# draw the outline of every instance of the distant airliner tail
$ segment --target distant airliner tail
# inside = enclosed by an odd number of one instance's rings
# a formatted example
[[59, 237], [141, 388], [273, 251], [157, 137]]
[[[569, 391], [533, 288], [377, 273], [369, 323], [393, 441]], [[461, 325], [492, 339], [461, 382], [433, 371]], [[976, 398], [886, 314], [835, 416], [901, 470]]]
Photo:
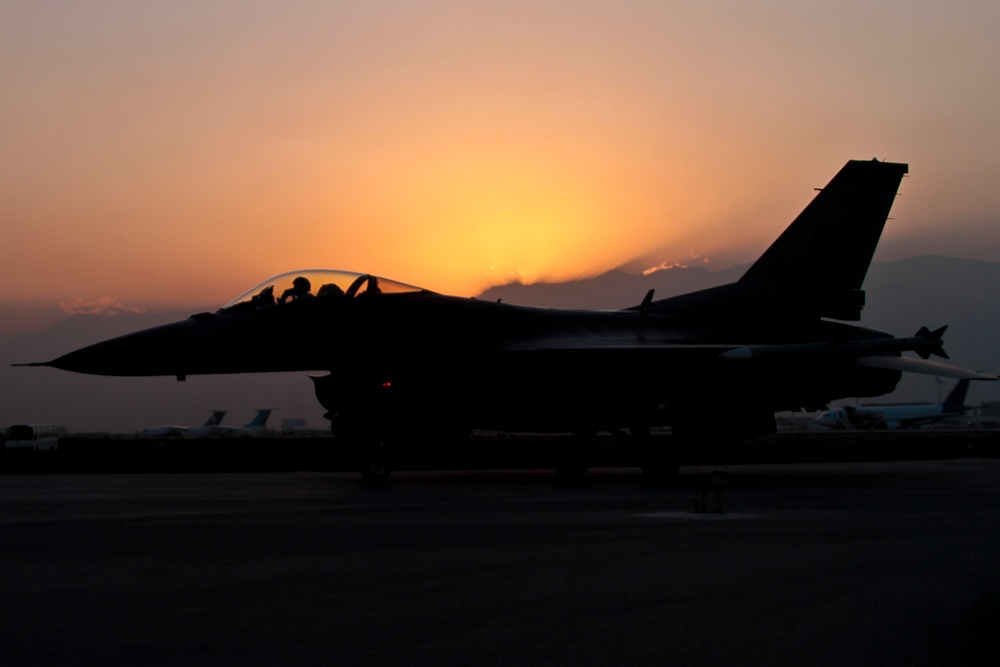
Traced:
[[256, 414], [252, 421], [245, 426], [249, 428], [265, 427], [272, 410], [273, 409], [257, 409]]
[[221, 424], [222, 421], [227, 411], [225, 410], [213, 410], [212, 414], [206, 422], [204, 426], [215, 426]]
[[944, 401], [942, 406], [945, 413], [954, 412], [961, 412], [964, 408], [964, 404], [970, 380], [966, 379], [960, 379]]

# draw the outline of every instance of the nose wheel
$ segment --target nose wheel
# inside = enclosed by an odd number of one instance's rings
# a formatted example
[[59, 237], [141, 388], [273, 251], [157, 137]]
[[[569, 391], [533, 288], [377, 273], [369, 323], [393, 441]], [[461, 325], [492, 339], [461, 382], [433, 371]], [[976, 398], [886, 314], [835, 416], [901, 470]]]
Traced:
[[330, 424], [336, 446], [346, 448], [342, 451], [352, 452], [358, 469], [365, 481], [375, 484], [386, 483], [391, 473], [389, 444], [384, 433], [385, 429], [372, 424], [365, 424], [366, 420], [352, 419], [349, 414], [340, 413], [333, 416]]

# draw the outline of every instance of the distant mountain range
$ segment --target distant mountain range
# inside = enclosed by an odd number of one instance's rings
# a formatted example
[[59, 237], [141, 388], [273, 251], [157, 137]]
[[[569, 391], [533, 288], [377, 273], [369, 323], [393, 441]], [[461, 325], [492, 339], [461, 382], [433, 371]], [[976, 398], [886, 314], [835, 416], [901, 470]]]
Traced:
[[[183, 312], [70, 317], [40, 331], [12, 338], [0, 346], [0, 386], [4, 387], [0, 410], [0, 426], [27, 421], [56, 422], [76, 431], [132, 431], [164, 424], [202, 424], [211, 409], [230, 408], [226, 423], [242, 424], [250, 419], [255, 408], [276, 407], [275, 424], [284, 418], [306, 418], [309, 428], [325, 428], [323, 412], [313, 396], [311, 383], [301, 373], [255, 374], [235, 376], [193, 376], [183, 383], [170, 378], [108, 378], [79, 375], [46, 368], [11, 368], [10, 363], [48, 360], [89, 343], [183, 318], [206, 308], [193, 308]], [[929, 256], [872, 265], [865, 284], [867, 303], [860, 324], [900, 335], [912, 334], [925, 325], [932, 328], [948, 324], [945, 348], [957, 366], [1000, 372], [1000, 263]], [[512, 284], [491, 288], [477, 298], [520, 304], [566, 308], [620, 309], [638, 304], [650, 288], [658, 299], [738, 280], [746, 266], [713, 272], [703, 267], [665, 269], [645, 276], [614, 270], [592, 278], [562, 283]], [[906, 376], [895, 393], [881, 401], [937, 401], [940, 389], [946, 394], [952, 380], [939, 385], [934, 377]], [[968, 401], [1000, 400], [1000, 383], [973, 383]]]
[[718, 271], [711, 271], [701, 266], [693, 267], [678, 267], [657, 271], [648, 275], [639, 275], [615, 269], [595, 277], [560, 283], [537, 283], [526, 285], [515, 283], [493, 287], [482, 293], [478, 298], [492, 300], [501, 299], [504, 303], [549, 307], [613, 310], [618, 310], [639, 304], [649, 289], [655, 289], [655, 300], [736, 281], [748, 267], [740, 266]]

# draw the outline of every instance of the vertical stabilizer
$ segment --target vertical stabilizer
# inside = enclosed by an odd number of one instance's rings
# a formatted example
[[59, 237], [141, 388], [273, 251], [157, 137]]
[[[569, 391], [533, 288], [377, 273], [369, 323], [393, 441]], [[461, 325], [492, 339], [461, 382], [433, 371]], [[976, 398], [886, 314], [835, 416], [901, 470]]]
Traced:
[[261, 428], [265, 427], [271, 413], [273, 409], [257, 409], [256, 414], [252, 421], [247, 424], [245, 428]]
[[764, 287], [815, 289], [827, 292], [838, 290], [851, 291], [860, 290], [903, 175], [908, 172], [908, 164], [851, 160], [840, 171], [740, 279], [740, 283]]
[[227, 411], [225, 410], [213, 410], [212, 414], [206, 422], [204, 426], [215, 426], [221, 424], [222, 421]]
[[902, 178], [908, 172], [908, 164], [852, 160], [846, 164], [737, 282], [637, 306], [629, 310], [683, 314], [712, 318], [721, 313], [748, 318], [828, 318], [842, 320], [859, 320], [866, 299], [861, 287]]
[[966, 379], [960, 379], [942, 404], [943, 412], [947, 413], [963, 411], [970, 380]]

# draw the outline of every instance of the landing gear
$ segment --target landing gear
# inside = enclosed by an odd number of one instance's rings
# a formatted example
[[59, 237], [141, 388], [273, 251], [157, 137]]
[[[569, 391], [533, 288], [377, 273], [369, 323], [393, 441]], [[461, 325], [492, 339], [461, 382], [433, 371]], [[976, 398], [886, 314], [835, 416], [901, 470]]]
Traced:
[[385, 440], [381, 438], [376, 442], [361, 447], [361, 455], [359, 465], [360, 472], [365, 481], [374, 484], [382, 484], [387, 481], [391, 473], [391, 468], [389, 464], [388, 453]]
[[564, 463], [559, 465], [555, 468], [557, 475], [562, 479], [566, 481], [578, 481], [583, 479], [586, 475], [589, 469], [586, 465], [581, 465], [569, 463]]
[[374, 484], [382, 484], [387, 481], [391, 473], [389, 441], [385, 433], [386, 429], [373, 421], [352, 419], [349, 414], [340, 413], [332, 417], [331, 428], [337, 447], [343, 447], [352, 452], [357, 468], [366, 482]]
[[676, 478], [680, 468], [680, 464], [675, 459], [664, 453], [656, 453], [658, 454], [648, 456], [640, 467], [643, 474], [647, 480], [655, 484], [661, 484], [669, 482]]
[[672, 481], [678, 474], [680, 467], [680, 462], [676, 452], [676, 444], [654, 443], [648, 427], [634, 427], [629, 429], [631, 441], [637, 452], [642, 473], [647, 480], [655, 484], [662, 484]]
[[563, 439], [556, 448], [556, 472], [560, 478], [566, 481], [579, 481], [586, 477], [593, 452], [596, 433], [590, 431], [574, 433], [571, 437]]

